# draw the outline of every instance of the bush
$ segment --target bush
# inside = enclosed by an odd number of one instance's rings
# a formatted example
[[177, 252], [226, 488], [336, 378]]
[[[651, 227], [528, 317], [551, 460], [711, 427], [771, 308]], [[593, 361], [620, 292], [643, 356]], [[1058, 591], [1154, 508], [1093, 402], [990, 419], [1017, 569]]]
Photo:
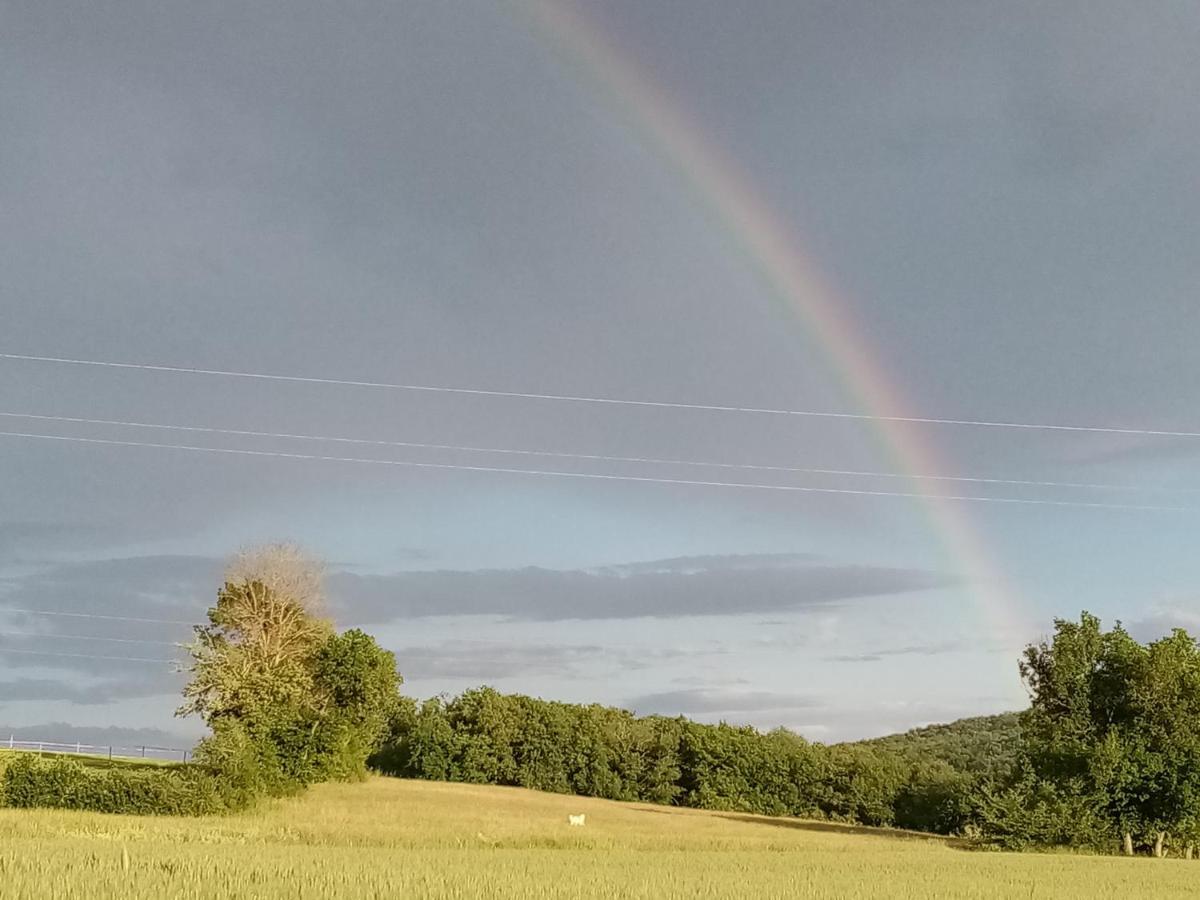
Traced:
[[1105, 819], [1101, 798], [1087, 793], [1074, 786], [1062, 787], [1027, 775], [1013, 785], [996, 792], [984, 792], [978, 800], [975, 815], [975, 829], [982, 842], [1002, 849], [1026, 850], [1038, 847], [1069, 847], [1110, 853], [1115, 848], [1116, 838]]
[[978, 792], [978, 780], [955, 770], [942, 761], [917, 766], [913, 769], [906, 784], [901, 788], [894, 801], [895, 816], [894, 824], [901, 828], [946, 834], [961, 833], [970, 820], [972, 799]]
[[75, 761], [66, 759], [46, 760], [30, 755], [14, 759], [6, 766], [0, 785], [3, 804], [14, 808], [59, 808], [132, 815], [205, 815], [242, 808], [249, 799], [227, 790], [217, 774], [199, 766], [150, 768], [115, 767], [98, 769], [86, 767]]

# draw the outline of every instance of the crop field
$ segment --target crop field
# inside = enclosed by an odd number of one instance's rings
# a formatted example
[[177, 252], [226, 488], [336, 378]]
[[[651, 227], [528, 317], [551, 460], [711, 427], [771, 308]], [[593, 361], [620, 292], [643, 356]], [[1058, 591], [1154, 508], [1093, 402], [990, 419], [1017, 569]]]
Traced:
[[[364, 783], [319, 785], [300, 798], [273, 802], [237, 817], [196, 819], [142, 818], [58, 811], [0, 809], [0, 895], [9, 900], [127, 900], [131, 898], [306, 898], [614, 897], [619, 898], [727, 897], [900, 898], [1165, 898], [1194, 896], [1200, 865], [1171, 860], [970, 852], [942, 839], [821, 823], [618, 803], [501, 788], [373, 778]], [[586, 814], [583, 828], [568, 825], [568, 814]]]

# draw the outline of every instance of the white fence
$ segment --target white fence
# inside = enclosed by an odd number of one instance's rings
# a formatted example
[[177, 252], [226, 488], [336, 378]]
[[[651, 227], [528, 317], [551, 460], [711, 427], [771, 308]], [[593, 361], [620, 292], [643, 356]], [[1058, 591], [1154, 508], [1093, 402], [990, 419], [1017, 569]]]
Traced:
[[189, 759], [190, 751], [186, 749], [161, 747], [148, 745], [125, 746], [45, 741], [16, 740], [11, 734], [7, 742], [0, 738], [0, 749], [31, 751], [41, 753], [75, 754], [106, 757], [110, 759], [147, 759], [163, 761], [180, 761], [185, 762]]

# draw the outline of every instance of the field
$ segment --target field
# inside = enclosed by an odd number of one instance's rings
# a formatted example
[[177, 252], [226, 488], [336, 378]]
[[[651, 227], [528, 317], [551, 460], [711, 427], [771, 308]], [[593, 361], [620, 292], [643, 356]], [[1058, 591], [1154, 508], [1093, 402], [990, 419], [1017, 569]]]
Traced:
[[[301, 798], [274, 802], [238, 817], [202, 819], [133, 818], [84, 813], [0, 809], [0, 895], [9, 900], [128, 900], [132, 898], [257, 898], [529, 898], [590, 897], [640, 898], [705, 897], [919, 898], [1162, 898], [1194, 896], [1200, 865], [1181, 861], [969, 852], [937, 838], [819, 823], [607, 802], [512, 789], [373, 778], [364, 784], [316, 786]], [[586, 813], [585, 827], [569, 827], [567, 815]]]
[[[155, 768], [176, 765], [176, 761], [148, 758], [114, 757], [110, 759], [106, 756], [73, 752], [63, 753], [46, 751], [34, 754], [43, 759], [65, 759], [72, 760], [84, 766], [100, 768], [114, 767], [131, 768]], [[0, 770], [6, 761], [31, 751], [0, 749]]]

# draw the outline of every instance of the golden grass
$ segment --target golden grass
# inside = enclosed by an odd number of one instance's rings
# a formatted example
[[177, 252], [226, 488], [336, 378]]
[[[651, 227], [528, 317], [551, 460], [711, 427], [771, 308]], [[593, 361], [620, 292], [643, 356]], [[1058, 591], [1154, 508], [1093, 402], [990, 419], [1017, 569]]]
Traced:
[[[1162, 898], [1195, 896], [1200, 868], [1184, 861], [966, 852], [936, 838], [810, 822], [617, 803], [513, 789], [372, 778], [364, 784], [319, 786], [300, 797], [227, 818], [183, 819], [126, 817], [84, 813], [0, 809], [0, 896], [8, 900], [121, 900], [153, 898], [276, 900], [342, 898], [702, 898], [718, 897], [893, 898]], [[585, 828], [570, 828], [567, 815], [587, 814]]]

